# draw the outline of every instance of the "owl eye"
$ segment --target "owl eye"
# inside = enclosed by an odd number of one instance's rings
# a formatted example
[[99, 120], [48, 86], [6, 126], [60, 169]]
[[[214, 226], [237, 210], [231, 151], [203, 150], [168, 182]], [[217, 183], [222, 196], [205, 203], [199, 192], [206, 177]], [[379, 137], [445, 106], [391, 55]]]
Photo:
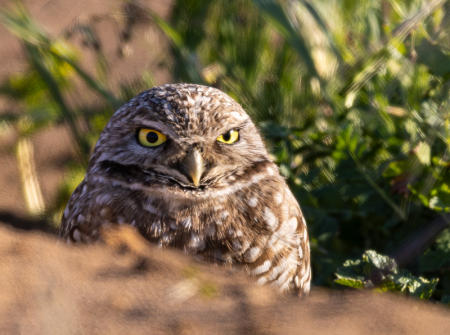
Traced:
[[160, 145], [166, 142], [167, 138], [165, 135], [158, 131], [153, 129], [142, 128], [138, 130], [137, 138], [138, 136], [138, 141], [142, 146], [149, 147], [155, 147]]
[[238, 141], [239, 139], [239, 131], [235, 129], [233, 129], [217, 137], [217, 141], [220, 142], [227, 144], [232, 144]]

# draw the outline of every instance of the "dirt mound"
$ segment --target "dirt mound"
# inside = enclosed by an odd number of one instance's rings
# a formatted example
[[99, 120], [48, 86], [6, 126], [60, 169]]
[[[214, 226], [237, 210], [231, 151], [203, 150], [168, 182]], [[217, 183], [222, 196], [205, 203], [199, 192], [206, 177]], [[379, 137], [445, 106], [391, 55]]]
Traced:
[[112, 229], [106, 231], [103, 244], [87, 246], [69, 246], [51, 236], [36, 232], [23, 232], [0, 226], [0, 334], [117, 334], [121, 333], [140, 334], [178, 333], [201, 334], [223, 333], [338, 334], [372, 334], [376, 333], [409, 334], [447, 334], [450, 327], [450, 313], [443, 307], [385, 294], [345, 292], [336, 293], [315, 289], [310, 297], [301, 301], [293, 297], [282, 296], [268, 287], [258, 287], [239, 270], [204, 264], [174, 250], [162, 250], [149, 244], [130, 228]]

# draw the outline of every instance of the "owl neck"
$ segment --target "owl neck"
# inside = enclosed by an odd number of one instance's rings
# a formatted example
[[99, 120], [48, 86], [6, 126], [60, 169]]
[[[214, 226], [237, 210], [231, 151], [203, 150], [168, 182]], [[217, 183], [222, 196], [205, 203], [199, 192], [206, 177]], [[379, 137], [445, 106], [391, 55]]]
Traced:
[[104, 161], [97, 165], [90, 171], [89, 178], [92, 182], [131, 190], [144, 192], [148, 197], [160, 199], [164, 203], [176, 203], [182, 206], [194, 206], [213, 199], [220, 202], [226, 200], [229, 196], [233, 195], [237, 192], [250, 188], [263, 182], [268, 178], [273, 178], [278, 176], [276, 164], [268, 160], [261, 160], [233, 174], [225, 176], [215, 183], [207, 187], [199, 188], [184, 188], [168, 179], [159, 178], [156, 174], [151, 171], [143, 170], [137, 166], [133, 165], [125, 165], [110, 161]]

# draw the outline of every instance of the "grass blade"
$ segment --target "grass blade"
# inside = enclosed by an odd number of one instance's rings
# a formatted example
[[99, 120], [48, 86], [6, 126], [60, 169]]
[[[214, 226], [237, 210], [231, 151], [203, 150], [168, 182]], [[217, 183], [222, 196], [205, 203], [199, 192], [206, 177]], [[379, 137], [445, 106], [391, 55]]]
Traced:
[[295, 49], [302, 59], [307, 67], [311, 75], [320, 79], [319, 75], [312, 57], [309, 51], [309, 48], [301, 33], [288, 17], [283, 7], [275, 0], [254, 0], [255, 5], [259, 8], [265, 17], [270, 21], [283, 37], [285, 37], [291, 46]]
[[69, 126], [73, 136], [77, 143], [81, 154], [80, 158], [85, 163], [87, 155], [89, 154], [90, 148], [88, 143], [81, 134], [76, 123], [76, 119], [69, 107], [67, 105], [59, 88], [58, 84], [51, 74], [41, 61], [41, 56], [36, 46], [32, 45], [27, 42], [24, 42], [24, 46], [31, 64], [40, 76], [47, 87], [53, 99], [59, 107], [61, 113]]

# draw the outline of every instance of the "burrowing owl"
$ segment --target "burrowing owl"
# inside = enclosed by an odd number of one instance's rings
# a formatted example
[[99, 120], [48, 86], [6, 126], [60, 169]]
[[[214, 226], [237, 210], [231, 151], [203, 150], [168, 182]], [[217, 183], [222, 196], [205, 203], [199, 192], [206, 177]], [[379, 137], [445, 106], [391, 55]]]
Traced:
[[100, 226], [107, 223], [133, 225], [149, 240], [164, 246], [178, 247], [191, 254], [199, 255], [210, 261], [244, 265], [250, 274], [257, 277], [257, 283], [271, 283], [284, 291], [292, 291], [301, 294], [309, 292], [311, 279], [309, 242], [306, 224], [299, 206], [268, 154], [257, 129], [240, 105], [218, 89], [192, 84], [168, 84], [143, 92], [116, 111], [102, 133], [91, 158], [86, 176], [74, 192], [64, 213], [60, 235], [71, 241], [91, 241], [98, 238]]

